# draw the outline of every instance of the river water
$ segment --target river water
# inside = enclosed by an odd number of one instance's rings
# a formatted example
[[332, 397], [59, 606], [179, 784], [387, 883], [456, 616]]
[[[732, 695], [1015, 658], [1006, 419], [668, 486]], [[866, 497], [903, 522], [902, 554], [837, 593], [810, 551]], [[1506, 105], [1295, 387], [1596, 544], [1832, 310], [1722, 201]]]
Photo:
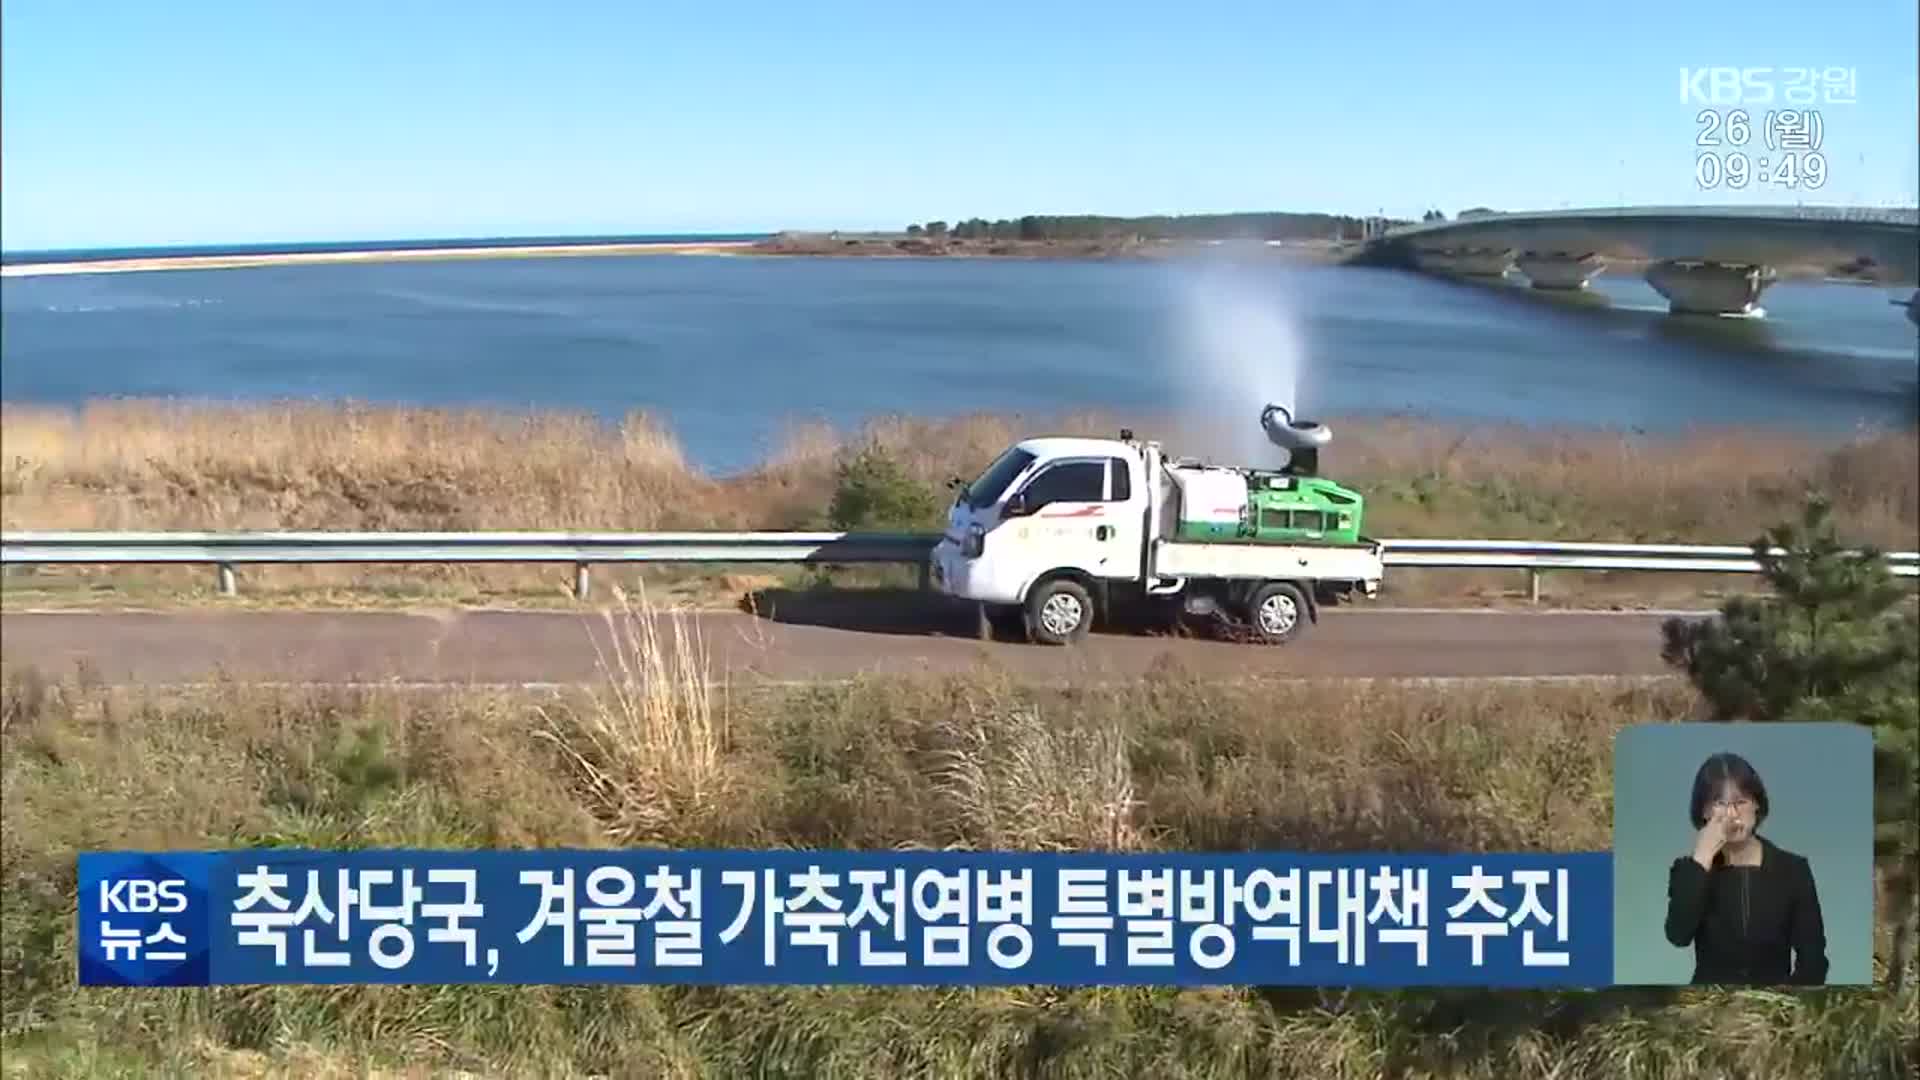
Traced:
[[1177, 406], [1251, 425], [1264, 400], [1295, 398], [1314, 415], [1416, 412], [1447, 420], [1485, 419], [1661, 431], [1740, 423], [1827, 432], [1911, 422], [1916, 412], [1916, 328], [1890, 303], [1910, 290], [1787, 281], [1767, 291], [1765, 319], [1675, 319], [1636, 274], [1603, 274], [1589, 298], [1554, 300], [1520, 287], [1456, 284], [1401, 271], [1250, 262], [1211, 264], [974, 260], [966, 261], [647, 256], [339, 265], [8, 278], [0, 286], [0, 397], [57, 404], [129, 394], [223, 399], [346, 398], [380, 402], [584, 409], [612, 417], [642, 407], [668, 418], [695, 461], [719, 472], [745, 467], [764, 454], [785, 420], [820, 419], [846, 426], [882, 413], [947, 414], [987, 410], [1045, 414], [1091, 407], [1135, 415]]

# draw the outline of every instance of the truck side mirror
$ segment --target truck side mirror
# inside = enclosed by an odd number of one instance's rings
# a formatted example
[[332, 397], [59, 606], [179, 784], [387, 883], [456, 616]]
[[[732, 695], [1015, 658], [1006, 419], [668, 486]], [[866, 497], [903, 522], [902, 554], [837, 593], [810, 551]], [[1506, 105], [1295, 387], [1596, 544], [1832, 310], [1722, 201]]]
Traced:
[[1025, 492], [1021, 491], [1014, 494], [1008, 498], [1004, 506], [1002, 514], [1003, 518], [1012, 518], [1028, 515], [1029, 507]]

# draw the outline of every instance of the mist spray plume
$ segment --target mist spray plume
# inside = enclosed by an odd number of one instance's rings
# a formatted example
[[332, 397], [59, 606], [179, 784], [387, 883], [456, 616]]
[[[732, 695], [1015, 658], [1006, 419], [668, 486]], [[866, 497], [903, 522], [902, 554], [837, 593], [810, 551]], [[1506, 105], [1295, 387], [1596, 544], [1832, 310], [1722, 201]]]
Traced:
[[1279, 404], [1297, 417], [1302, 413], [1305, 355], [1295, 316], [1280, 295], [1275, 282], [1228, 266], [1189, 267], [1176, 281], [1174, 345], [1167, 372], [1184, 442], [1200, 454], [1243, 464], [1283, 464], [1288, 454], [1268, 440], [1259, 420], [1268, 404]]

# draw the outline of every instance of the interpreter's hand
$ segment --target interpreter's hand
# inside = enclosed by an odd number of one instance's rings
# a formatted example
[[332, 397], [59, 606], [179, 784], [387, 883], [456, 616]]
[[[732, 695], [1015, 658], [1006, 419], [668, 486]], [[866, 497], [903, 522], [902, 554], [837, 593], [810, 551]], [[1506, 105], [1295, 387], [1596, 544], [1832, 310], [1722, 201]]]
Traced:
[[1705, 869], [1711, 869], [1713, 860], [1726, 843], [1729, 823], [1724, 811], [1717, 809], [1698, 832], [1692, 854], [1692, 858]]

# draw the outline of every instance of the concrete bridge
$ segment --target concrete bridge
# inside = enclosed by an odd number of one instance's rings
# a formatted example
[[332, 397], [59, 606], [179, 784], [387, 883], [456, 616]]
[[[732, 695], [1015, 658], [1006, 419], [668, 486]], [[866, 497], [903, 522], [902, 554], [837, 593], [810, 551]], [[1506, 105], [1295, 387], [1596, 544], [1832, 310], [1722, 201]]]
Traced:
[[[1387, 231], [1370, 244], [1374, 255], [1432, 272], [1466, 276], [1505, 277], [1516, 268], [1537, 289], [1580, 290], [1612, 261], [1649, 265], [1644, 276], [1675, 313], [1738, 315], [1755, 314], [1760, 294], [1778, 278], [1778, 266], [1858, 267], [1872, 270], [1883, 283], [1920, 284], [1920, 208], [1779, 207], [1647, 207], [1494, 214], [1406, 226]], [[1900, 304], [1920, 327], [1920, 290]]]

